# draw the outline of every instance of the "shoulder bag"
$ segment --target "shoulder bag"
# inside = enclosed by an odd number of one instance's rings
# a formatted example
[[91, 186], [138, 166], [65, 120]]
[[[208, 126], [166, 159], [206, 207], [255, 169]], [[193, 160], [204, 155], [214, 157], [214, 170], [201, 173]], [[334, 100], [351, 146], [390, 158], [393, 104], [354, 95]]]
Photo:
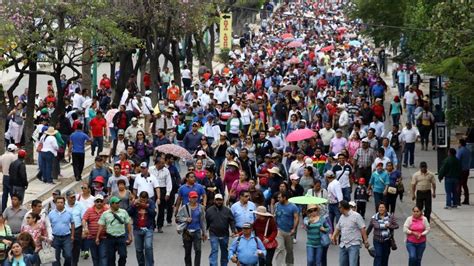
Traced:
[[42, 245], [43, 247], [38, 253], [39, 258], [41, 262], [41, 264], [45, 264], [52, 263], [56, 262], [55, 249], [56, 248], [54, 248], [46, 242], [43, 242]]
[[[273, 241], [268, 240], [270, 241], [267, 243], [263, 243], [265, 248], [268, 249], [273, 249], [277, 247], [278, 245], [278, 243], [276, 239], [273, 239]], [[268, 218], [266, 224], [264, 234], [264, 238], [268, 237], [267, 236], [269, 224], [271, 218]]]

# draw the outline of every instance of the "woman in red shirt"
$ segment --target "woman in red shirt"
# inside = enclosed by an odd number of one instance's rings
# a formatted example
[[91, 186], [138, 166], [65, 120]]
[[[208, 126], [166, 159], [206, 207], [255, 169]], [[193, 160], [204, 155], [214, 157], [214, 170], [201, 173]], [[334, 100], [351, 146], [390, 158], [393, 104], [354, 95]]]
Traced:
[[273, 215], [268, 212], [265, 206], [259, 206], [254, 213], [256, 214], [256, 218], [253, 227], [255, 234], [263, 243], [266, 249], [267, 253], [265, 258], [260, 259], [259, 264], [260, 266], [264, 266], [266, 261], [271, 262], [273, 258], [276, 248], [278, 245], [276, 238], [278, 232], [276, 223]]

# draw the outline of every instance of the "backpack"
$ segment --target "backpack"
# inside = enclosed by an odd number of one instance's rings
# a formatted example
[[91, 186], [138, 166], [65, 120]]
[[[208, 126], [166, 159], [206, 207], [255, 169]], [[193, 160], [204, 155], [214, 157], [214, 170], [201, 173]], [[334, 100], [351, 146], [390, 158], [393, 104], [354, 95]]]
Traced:
[[399, 138], [398, 138], [400, 133], [396, 133], [398, 134], [393, 134], [391, 139], [390, 140], [390, 145], [394, 150], [398, 150], [400, 147], [400, 143]]

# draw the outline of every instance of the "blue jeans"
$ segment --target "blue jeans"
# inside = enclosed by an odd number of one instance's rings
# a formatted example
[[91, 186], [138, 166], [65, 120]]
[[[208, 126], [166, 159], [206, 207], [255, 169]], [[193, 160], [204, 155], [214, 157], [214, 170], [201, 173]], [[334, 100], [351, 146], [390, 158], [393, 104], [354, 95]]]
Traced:
[[391, 117], [392, 115], [392, 119], [393, 125], [399, 125], [400, 118], [400, 114], [392, 114]]
[[307, 253], [307, 266], [320, 266], [322, 265], [323, 247], [314, 247], [308, 246], [306, 247]]
[[404, 159], [403, 164], [406, 165], [407, 165], [409, 161], [410, 165], [414, 165], [414, 159], [415, 143], [405, 143], [404, 155]]
[[65, 236], [54, 236], [52, 245], [55, 249], [55, 253], [56, 261], [51, 265], [56, 266], [60, 266], [61, 256], [61, 251], [64, 258], [64, 265], [71, 265], [72, 253], [72, 246], [71, 235], [67, 235]]
[[399, 98], [401, 99], [404, 95], [405, 91], [405, 83], [398, 83]]
[[408, 265], [411, 266], [421, 266], [421, 262], [424, 250], [425, 250], [426, 246], [426, 242], [420, 243], [412, 243], [408, 241], [406, 242], [406, 246], [408, 253], [409, 257], [409, 261]]
[[112, 141], [115, 140], [117, 137], [117, 129], [116, 129], [113, 127], [109, 127], [110, 137], [110, 142], [114, 142]]
[[95, 240], [96, 239], [88, 239], [86, 240], [85, 241], [85, 249], [90, 251], [93, 264], [93, 266], [107, 266], [107, 254], [106, 245], [103, 239], [99, 244], [100, 245], [96, 245]]
[[210, 236], [211, 250], [209, 257], [209, 260], [210, 266], [218, 266], [218, 258], [219, 246], [221, 251], [221, 256], [220, 265], [223, 266], [227, 266], [228, 262], [228, 245], [229, 237], [224, 237]]
[[358, 264], [359, 253], [360, 249], [360, 245], [355, 245], [347, 247], [343, 247], [339, 249], [339, 265], [342, 266], [357, 266]]
[[409, 122], [413, 125], [415, 125], [415, 115], [414, 117], [415, 105], [413, 104], [408, 104], [406, 105], [407, 109], [407, 122]]
[[96, 147], [98, 148], [97, 153], [98, 156], [102, 151], [103, 149], [103, 136], [96, 136], [98, 137], [93, 137], [93, 141], [91, 147], [91, 152], [94, 154]]
[[153, 247], [153, 229], [134, 229], [134, 238], [136, 253], [137, 261], [139, 266], [154, 266]]
[[460, 205], [458, 201], [457, 190], [456, 190], [458, 181], [453, 178], [445, 178], [445, 182], [446, 202], [446, 206], [447, 206], [451, 207]]
[[342, 188], [343, 199], [349, 202], [350, 200], [351, 202], [351, 187], [344, 187], [346, 188]]
[[4, 174], [2, 183], [3, 185], [2, 203], [2, 213], [6, 208], [9, 196], [11, 196], [11, 189], [9, 183], [9, 176]]
[[108, 264], [106, 265], [116, 265], [116, 252], [117, 252], [119, 256], [118, 265], [120, 266], [124, 266], [126, 265], [127, 253], [126, 236], [117, 237], [113, 237], [109, 235], [107, 235], [107, 239], [105, 241], [107, 253], [107, 258]]
[[41, 152], [42, 159], [41, 168], [43, 169], [41, 169], [43, 180], [43, 181], [47, 183], [51, 183], [53, 182], [52, 175], [52, 171], [54, 154], [51, 152]]
[[[198, 230], [190, 234], [192, 236], [190, 240], [184, 240], [183, 238], [183, 242], [185, 250], [185, 255], [184, 259], [185, 263], [186, 266], [200, 266], [201, 258], [201, 230]], [[194, 247], [194, 265], [192, 262], [192, 250]]]
[[333, 228], [333, 230], [339, 219], [341, 214], [339, 210], [337, 202], [333, 204], [328, 204], [328, 213], [332, 228]]
[[373, 243], [375, 251], [374, 263], [372, 264], [375, 266], [388, 266], [388, 262], [391, 248], [391, 244], [390, 240], [382, 242], [374, 241], [373, 242]]

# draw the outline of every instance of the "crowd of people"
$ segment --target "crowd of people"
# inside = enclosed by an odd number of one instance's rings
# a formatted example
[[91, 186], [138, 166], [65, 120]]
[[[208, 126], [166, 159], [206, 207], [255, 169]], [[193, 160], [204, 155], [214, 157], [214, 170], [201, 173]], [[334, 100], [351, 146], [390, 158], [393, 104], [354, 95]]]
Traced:
[[[66, 91], [65, 108], [55, 126], [49, 123], [57, 101], [52, 82], [48, 82], [48, 97], [37, 101], [36, 130], [32, 137], [36, 142], [39, 170], [37, 178], [50, 184], [61, 175], [60, 164], [72, 162], [75, 180], [81, 182], [81, 191], [53, 192], [53, 201], [46, 206], [39, 200], [33, 200], [29, 211], [23, 204], [28, 182], [24, 160], [26, 153], [21, 147], [26, 94], [19, 97], [15, 108], [9, 114], [8, 149], [0, 158], [3, 175], [2, 215], [0, 219], [0, 259], [8, 265], [39, 265], [53, 246], [55, 250], [53, 265], [77, 265], [80, 257], [91, 258], [94, 266], [117, 265], [127, 265], [127, 245], [134, 243], [138, 265], [155, 265], [153, 243], [154, 233], [163, 233], [163, 227], [175, 224], [183, 240], [185, 265], [200, 265], [202, 241], [210, 239], [209, 265], [226, 265], [230, 262], [248, 265], [293, 265], [295, 261], [293, 250], [301, 224], [307, 232], [306, 246], [307, 265], [328, 265], [327, 253], [331, 243], [338, 246], [340, 266], [359, 265], [361, 247], [365, 246], [374, 258], [374, 265], [388, 265], [390, 253], [398, 248], [394, 236], [402, 217], [395, 216], [397, 199], [402, 200], [405, 192], [402, 172], [404, 168], [415, 167], [415, 144], [420, 137], [423, 150], [428, 150], [430, 132], [438, 118], [431, 111], [431, 104], [419, 88], [421, 78], [415, 71], [401, 65], [394, 68], [393, 86], [398, 85], [399, 94], [392, 97], [382, 75], [386, 71], [385, 50], [378, 51], [358, 35], [360, 24], [347, 18], [338, 4], [302, 3], [281, 6], [265, 20], [258, 32], [244, 35], [229, 53], [230, 59], [221, 70], [213, 71], [202, 65], [196, 74], [185, 65], [182, 71], [182, 81], [175, 81], [168, 67], [160, 71], [159, 84], [152, 84], [146, 75], [144, 95], [140, 92], [136, 76], [132, 74], [118, 106], [111, 102], [113, 89], [107, 75], [103, 74], [97, 96], [89, 97], [88, 88], [82, 88], [79, 80], [61, 85]], [[403, 225], [410, 265], [420, 265], [430, 227], [431, 198], [436, 196], [436, 180], [424, 161], [410, 181], [410, 192], [416, 205]], [[445, 208], [455, 208], [461, 204], [461, 189], [467, 195], [463, 203], [469, 203], [466, 181], [469, 174], [470, 154], [463, 139], [458, 150], [452, 149], [439, 174], [448, 193]], [[184, 159], [172, 153], [157, 152], [156, 147], [172, 143], [186, 149], [194, 159]], [[327, 199], [327, 204], [295, 205], [288, 200], [305, 195]], [[83, 174], [88, 143], [91, 156], [95, 156], [94, 167], [88, 175]], [[308, 129], [312, 135], [300, 141], [286, 141], [290, 135], [299, 134]], [[161, 100], [154, 106], [149, 96], [156, 92]], [[107, 144], [111, 151], [103, 153]]]

